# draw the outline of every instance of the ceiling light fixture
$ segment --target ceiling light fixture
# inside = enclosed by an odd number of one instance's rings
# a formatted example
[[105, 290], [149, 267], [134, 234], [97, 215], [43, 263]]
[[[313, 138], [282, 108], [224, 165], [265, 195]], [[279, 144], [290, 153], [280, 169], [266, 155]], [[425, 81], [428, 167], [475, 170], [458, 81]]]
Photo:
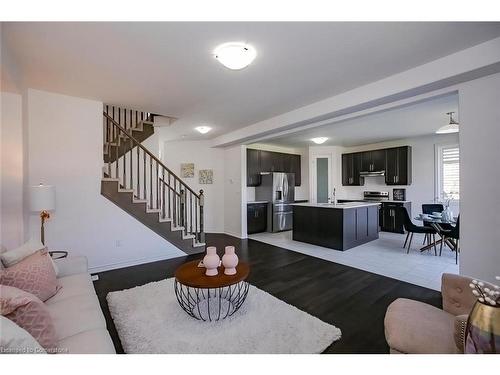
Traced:
[[230, 69], [235, 70], [239, 70], [244, 68], [251, 64], [255, 58], [257, 54], [255, 49], [250, 45], [245, 43], [239, 42], [229, 42], [217, 46], [213, 52], [214, 56], [221, 64]]
[[436, 132], [438, 134], [444, 134], [455, 133], [459, 132], [459, 123], [453, 119], [453, 114], [456, 112], [448, 112], [447, 115], [449, 115], [449, 124], [443, 126], [439, 128]]
[[326, 137], [316, 137], [318, 138], [313, 138], [310, 140], [317, 144], [322, 144], [328, 140], [328, 138]]
[[208, 133], [212, 128], [207, 126], [197, 126], [199, 127], [195, 127], [195, 131], [196, 129], [199, 133], [204, 134]]

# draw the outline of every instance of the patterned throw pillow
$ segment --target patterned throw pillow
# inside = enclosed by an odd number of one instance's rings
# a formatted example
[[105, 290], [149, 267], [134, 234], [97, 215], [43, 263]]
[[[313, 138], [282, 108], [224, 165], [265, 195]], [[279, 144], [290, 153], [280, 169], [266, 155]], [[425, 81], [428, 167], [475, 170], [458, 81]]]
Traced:
[[0, 325], [1, 329], [0, 342], [0, 354], [43, 354], [47, 352], [44, 349], [27, 331], [20, 327], [9, 319], [1, 315], [0, 316]]
[[42, 301], [32, 294], [26, 292], [17, 288], [3, 285], [0, 285], [0, 313], [28, 332], [47, 352], [56, 352], [56, 334], [54, 324], [47, 308]]
[[56, 275], [49, 258], [49, 254], [44, 250], [40, 250], [11, 267], [0, 270], [0, 284], [3, 285], [16, 287], [34, 295], [44, 302], [57, 293], [60, 288], [57, 282]]

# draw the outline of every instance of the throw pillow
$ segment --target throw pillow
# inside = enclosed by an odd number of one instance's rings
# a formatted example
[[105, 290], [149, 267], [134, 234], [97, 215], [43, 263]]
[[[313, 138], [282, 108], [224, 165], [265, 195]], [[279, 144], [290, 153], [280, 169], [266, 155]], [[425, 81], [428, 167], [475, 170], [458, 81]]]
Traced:
[[0, 271], [0, 284], [15, 287], [23, 290], [29, 293], [33, 294], [41, 300], [45, 301], [57, 293], [60, 288], [57, 282], [56, 276], [49, 255], [46, 250], [41, 250], [29, 256], [13, 266]]
[[[10, 267], [16, 264], [22, 260], [38, 251], [46, 248], [41, 241], [31, 238], [31, 239], [19, 247], [8, 251], [0, 252], [0, 262], [6, 267]], [[50, 257], [57, 277], [58, 274], [58, 269], [56, 265]]]
[[0, 285], [0, 313], [28, 332], [40, 345], [48, 351], [55, 351], [57, 342], [55, 328], [51, 317], [49, 311], [42, 301], [32, 294], [26, 292], [17, 288], [3, 285]]
[[15, 323], [6, 317], [0, 315], [0, 325], [2, 334], [0, 336], [0, 354], [41, 354], [46, 352], [41, 345], [24, 329], [15, 324]]

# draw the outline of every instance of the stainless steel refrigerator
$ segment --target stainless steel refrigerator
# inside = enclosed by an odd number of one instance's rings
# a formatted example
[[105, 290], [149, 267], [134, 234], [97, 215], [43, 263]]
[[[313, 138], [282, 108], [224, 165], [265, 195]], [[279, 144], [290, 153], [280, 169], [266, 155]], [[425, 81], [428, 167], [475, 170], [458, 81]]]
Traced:
[[255, 194], [255, 200], [269, 201], [268, 209], [267, 232], [278, 232], [292, 229], [293, 209], [291, 205], [295, 200], [295, 173], [288, 173], [270, 172], [261, 174], [262, 180], [261, 185], [256, 187]]

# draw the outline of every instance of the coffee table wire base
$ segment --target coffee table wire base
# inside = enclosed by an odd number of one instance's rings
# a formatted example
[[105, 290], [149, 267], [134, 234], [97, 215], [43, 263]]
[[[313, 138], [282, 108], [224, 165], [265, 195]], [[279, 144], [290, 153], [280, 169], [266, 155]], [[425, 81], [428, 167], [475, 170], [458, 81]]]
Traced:
[[187, 286], [182, 284], [175, 279], [174, 284], [175, 293], [179, 304], [186, 313], [197, 320], [208, 321], [218, 321], [234, 314], [241, 306], [244, 302], [247, 296], [249, 288], [249, 283], [245, 281], [241, 281], [235, 284], [226, 287], [212, 288], [196, 288]]

